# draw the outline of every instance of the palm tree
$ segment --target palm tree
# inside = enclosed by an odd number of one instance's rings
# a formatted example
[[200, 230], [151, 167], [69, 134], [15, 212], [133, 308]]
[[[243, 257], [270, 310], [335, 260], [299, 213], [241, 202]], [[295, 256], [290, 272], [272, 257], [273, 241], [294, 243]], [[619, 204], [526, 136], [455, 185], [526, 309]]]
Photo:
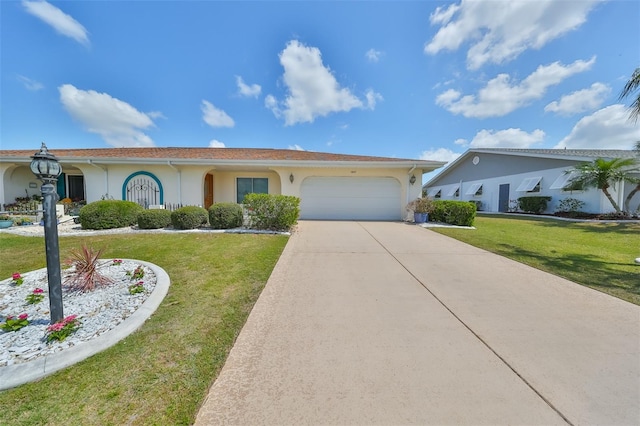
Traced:
[[[590, 187], [595, 187], [603, 192], [618, 214], [623, 212], [620, 207], [610, 194], [609, 188], [619, 182], [626, 181], [637, 183], [636, 179], [630, 173], [636, 170], [630, 169], [636, 164], [636, 160], [632, 158], [623, 159], [619, 158], [608, 160], [598, 158], [592, 162], [580, 164], [576, 166], [569, 172], [577, 172], [576, 176], [571, 180], [567, 186], [573, 187], [577, 186], [585, 188]], [[630, 200], [628, 196], [626, 200]]]
[[[640, 89], [640, 67], [636, 68], [628, 82], [625, 85], [619, 97], [620, 101], [625, 98]], [[630, 115], [630, 119], [637, 121], [640, 114], [640, 90], [635, 99], [632, 103], [630, 107], [631, 110]], [[638, 148], [638, 144], [636, 144], [636, 148]]]

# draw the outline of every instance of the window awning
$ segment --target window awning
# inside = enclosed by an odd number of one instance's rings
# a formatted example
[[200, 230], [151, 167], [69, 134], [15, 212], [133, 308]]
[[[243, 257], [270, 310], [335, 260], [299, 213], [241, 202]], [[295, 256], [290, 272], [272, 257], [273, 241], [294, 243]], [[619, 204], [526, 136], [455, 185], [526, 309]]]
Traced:
[[538, 185], [542, 178], [543, 177], [531, 177], [523, 180], [516, 190], [516, 192], [524, 192], [531, 191]]
[[566, 172], [560, 175], [553, 183], [549, 188], [550, 189], [564, 189], [569, 183], [576, 175], [576, 173], [572, 171], [573, 172], [566, 173]]
[[435, 188], [433, 188], [429, 189], [427, 195], [432, 198], [435, 197], [438, 192], [440, 192], [441, 188], [437, 187]]
[[473, 183], [466, 192], [465, 194], [468, 195], [477, 195], [478, 193], [482, 188], [482, 183]]
[[460, 187], [459, 183], [458, 185], [455, 185], [449, 189], [448, 193], [447, 191], [447, 196], [454, 196], [459, 189]]

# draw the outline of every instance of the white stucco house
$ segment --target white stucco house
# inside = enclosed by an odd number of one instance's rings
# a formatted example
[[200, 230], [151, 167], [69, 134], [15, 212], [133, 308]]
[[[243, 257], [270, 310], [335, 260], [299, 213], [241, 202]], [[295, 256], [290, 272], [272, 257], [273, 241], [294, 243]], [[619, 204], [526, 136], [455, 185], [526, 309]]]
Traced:
[[[611, 159], [616, 158], [634, 158], [639, 154], [631, 150], [591, 150], [545, 149], [476, 148], [468, 150], [424, 184], [423, 188], [427, 195], [436, 199], [474, 201], [481, 202], [481, 211], [492, 212], [508, 212], [517, 199], [524, 196], [550, 196], [551, 200], [545, 213], [553, 213], [561, 200], [568, 198], [577, 199], [585, 203], [582, 211], [590, 213], [607, 213], [616, 211], [600, 190], [594, 188], [570, 191], [564, 189], [572, 175], [565, 172], [582, 163], [593, 161], [597, 158]], [[609, 189], [615, 201], [622, 207], [625, 198], [636, 185], [621, 182]], [[630, 211], [636, 211], [640, 206], [640, 193], [631, 200]]]
[[[241, 202], [245, 194], [251, 192], [290, 195], [301, 197], [301, 219], [370, 220], [402, 220], [406, 216], [405, 204], [421, 194], [422, 175], [443, 166], [444, 162], [275, 149], [210, 148], [153, 148], [64, 149], [49, 149], [61, 163], [63, 173], [58, 182], [58, 196], [90, 202], [106, 198], [129, 200], [145, 205], [199, 205], [207, 208], [214, 202]], [[0, 150], [0, 206], [14, 202], [15, 198], [40, 193], [40, 184], [30, 170], [31, 157], [39, 150]]]

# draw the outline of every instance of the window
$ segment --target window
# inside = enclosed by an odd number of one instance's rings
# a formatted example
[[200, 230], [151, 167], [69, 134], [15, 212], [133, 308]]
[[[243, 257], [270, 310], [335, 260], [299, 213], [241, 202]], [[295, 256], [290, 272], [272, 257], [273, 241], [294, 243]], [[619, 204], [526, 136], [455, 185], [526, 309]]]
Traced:
[[459, 197], [459, 192], [460, 185], [456, 185], [449, 189], [448, 193], [447, 191], [447, 196], [450, 196]]
[[531, 177], [523, 180], [516, 190], [516, 192], [540, 192], [540, 182], [543, 177]]
[[268, 178], [237, 178], [237, 203], [241, 204], [243, 201], [245, 196], [250, 193], [261, 193], [268, 194]]
[[570, 182], [578, 175], [576, 172], [570, 171], [572, 172], [566, 172], [560, 175], [553, 183], [549, 188], [552, 189], [560, 189], [564, 191], [574, 191], [583, 190], [584, 188], [579, 184]]
[[466, 195], [470, 195], [477, 196], [482, 195], [483, 185], [482, 183], [473, 183], [466, 192]]

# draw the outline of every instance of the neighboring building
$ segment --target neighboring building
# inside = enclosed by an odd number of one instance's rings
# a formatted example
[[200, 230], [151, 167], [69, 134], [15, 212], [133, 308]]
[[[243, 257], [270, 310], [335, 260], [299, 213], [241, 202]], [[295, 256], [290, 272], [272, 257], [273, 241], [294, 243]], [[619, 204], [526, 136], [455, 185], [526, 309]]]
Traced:
[[[116, 148], [111, 149], [50, 149], [61, 163], [63, 171], [58, 183], [58, 196], [91, 202], [105, 198], [132, 200], [144, 206], [169, 204], [210, 206], [214, 202], [242, 202], [244, 195], [251, 192], [290, 195], [301, 197], [301, 219], [401, 220], [406, 216], [405, 204], [421, 194], [421, 175], [443, 166], [444, 162], [336, 154], [277, 149], [204, 148]], [[40, 194], [40, 185], [29, 169], [31, 158], [38, 150], [0, 150], [0, 206], [14, 202], [15, 198]]]
[[[567, 198], [575, 198], [586, 203], [581, 211], [593, 213], [605, 213], [615, 211], [611, 204], [600, 190], [593, 188], [575, 191], [568, 191], [564, 189], [573, 175], [565, 173], [580, 163], [593, 161], [597, 158], [633, 158], [638, 154], [631, 150], [594, 150], [480, 148], [469, 150], [448, 165], [437, 175], [424, 184], [423, 188], [429, 196], [437, 199], [473, 201], [481, 202], [480, 210], [490, 212], [506, 212], [513, 208], [517, 199], [524, 196], [551, 196], [546, 213], [553, 213], [560, 201]], [[622, 209], [625, 198], [636, 185], [620, 183], [609, 189], [613, 197]], [[640, 208], [640, 193], [632, 200], [630, 208], [634, 211]]]

